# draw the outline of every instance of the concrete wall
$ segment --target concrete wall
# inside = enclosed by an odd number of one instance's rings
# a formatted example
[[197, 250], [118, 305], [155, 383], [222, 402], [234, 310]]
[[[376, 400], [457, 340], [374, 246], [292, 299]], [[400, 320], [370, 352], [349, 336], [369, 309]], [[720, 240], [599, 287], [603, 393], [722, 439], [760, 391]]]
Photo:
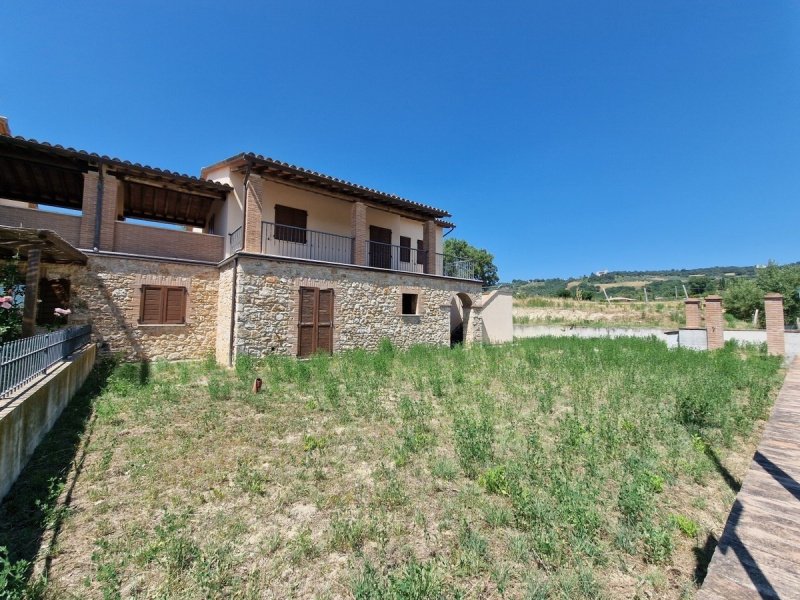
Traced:
[[149, 256], [161, 256], [201, 261], [218, 262], [223, 259], [224, 245], [224, 238], [220, 236], [180, 230], [167, 229], [117, 221], [115, 223], [114, 252], [135, 254]]
[[5, 496], [43, 438], [56, 422], [65, 407], [86, 379], [95, 362], [96, 345], [92, 344], [69, 360], [58, 366], [51, 374], [0, 410], [0, 499]]
[[[235, 310], [235, 353], [262, 356], [270, 354], [297, 355], [297, 323], [299, 308], [299, 288], [303, 286], [334, 289], [334, 351], [360, 348], [375, 349], [383, 338], [389, 338], [397, 347], [407, 347], [417, 343], [444, 345], [449, 344], [451, 298], [458, 292], [468, 293], [475, 305], [480, 297], [480, 282], [463, 282], [437, 277], [412, 275], [360, 267], [331, 266], [315, 263], [307, 264], [276, 259], [241, 257], [237, 273], [237, 300]], [[418, 293], [418, 315], [401, 315], [401, 293]], [[480, 316], [469, 318], [467, 341], [480, 341], [482, 326]]]
[[500, 343], [512, 341], [514, 336], [514, 329], [512, 313], [513, 305], [513, 298], [510, 290], [495, 290], [482, 296], [480, 314], [482, 321], [482, 341], [486, 343]]
[[81, 216], [63, 214], [47, 211], [22, 207], [22, 203], [14, 203], [18, 206], [0, 205], [0, 225], [15, 227], [22, 227], [40, 229], [48, 229], [54, 231], [61, 237], [74, 246], [79, 247], [80, 239]]
[[[763, 344], [767, 343], [767, 334], [766, 330], [726, 330], [724, 333], [725, 341], [734, 340], [741, 344]], [[789, 360], [800, 354], [800, 331], [785, 331], [784, 336], [785, 355]]]

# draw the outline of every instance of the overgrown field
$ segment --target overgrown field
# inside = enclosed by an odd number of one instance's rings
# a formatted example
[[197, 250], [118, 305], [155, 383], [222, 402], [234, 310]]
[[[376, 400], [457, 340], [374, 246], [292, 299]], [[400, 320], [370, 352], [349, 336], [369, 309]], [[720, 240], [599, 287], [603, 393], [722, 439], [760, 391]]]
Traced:
[[[646, 302], [608, 303], [604, 301], [551, 298], [534, 296], [526, 298], [514, 298], [513, 319], [515, 324], [526, 325], [564, 325], [588, 327], [612, 327], [677, 329], [685, 325], [685, 312], [683, 300], [662, 300]], [[754, 327], [752, 323], [736, 319], [731, 313], [724, 313], [726, 329], [749, 329]]]
[[[759, 421], [767, 415], [780, 381], [779, 360], [731, 346], [712, 354], [668, 349], [654, 340], [556, 339], [538, 338], [498, 347], [394, 349], [386, 343], [378, 353], [356, 352], [304, 361], [279, 358], [256, 362], [241, 359], [233, 371], [218, 369], [212, 362], [117, 366], [88, 405], [86, 420], [67, 414], [67, 422], [86, 423], [77, 455], [80, 471], [59, 479], [35, 505], [53, 446], [47, 444], [0, 511], [0, 544], [11, 547], [13, 561], [28, 552], [43, 524], [46, 582], [33, 591], [52, 598], [649, 598], [690, 597], [710, 551], [709, 533], [721, 531], [739, 476], [751, 457]], [[260, 394], [250, 392], [255, 376], [265, 383]]]

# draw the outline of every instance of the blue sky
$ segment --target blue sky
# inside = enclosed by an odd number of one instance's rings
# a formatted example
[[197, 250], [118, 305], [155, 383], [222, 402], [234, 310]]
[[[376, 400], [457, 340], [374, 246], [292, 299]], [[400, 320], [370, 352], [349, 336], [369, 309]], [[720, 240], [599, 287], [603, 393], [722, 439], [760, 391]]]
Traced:
[[256, 152], [450, 210], [458, 227], [453, 234], [494, 252], [502, 279], [579, 275], [600, 269], [678, 268], [799, 261], [798, 230], [800, 203], [800, 4], [792, 1], [748, 2], [734, 0], [535, 2], [180, 2], [52, 2], [11, 0], [0, 5], [0, 74], [0, 113], [9, 117], [12, 133], [193, 174], [203, 166], [242, 151]]

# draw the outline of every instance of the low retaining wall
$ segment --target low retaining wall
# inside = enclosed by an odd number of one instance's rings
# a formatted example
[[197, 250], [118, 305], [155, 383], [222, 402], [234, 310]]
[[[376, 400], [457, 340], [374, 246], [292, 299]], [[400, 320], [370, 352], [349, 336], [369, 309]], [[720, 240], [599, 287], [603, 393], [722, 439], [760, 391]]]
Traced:
[[[680, 341], [676, 335], [659, 329], [649, 328], [603, 328], [536, 325], [524, 325], [514, 324], [514, 338], [554, 336], [555, 337], [576, 337], [585, 338], [608, 337], [647, 337], [654, 336], [659, 339], [666, 342], [669, 347], [675, 347], [680, 346], [698, 350], [707, 350], [707, 333], [705, 329], [688, 329], [684, 328], [680, 330]], [[740, 344], [761, 344], [767, 342], [767, 332], [763, 330], [724, 330], [724, 341], [733, 340]], [[786, 331], [784, 335], [785, 343], [785, 355], [787, 361], [800, 354], [800, 331]]]
[[56, 367], [49, 375], [6, 405], [0, 411], [0, 500], [7, 493], [42, 439], [55, 423], [68, 403], [84, 382], [95, 364], [96, 344], [91, 344], [84, 349]]
[[539, 325], [523, 325], [515, 324], [513, 328], [514, 338], [551, 336], [558, 337], [574, 337], [587, 338], [608, 337], [612, 338], [623, 337], [649, 337], [654, 336], [663, 341], [668, 343], [668, 337], [664, 330], [653, 328], [606, 328]]

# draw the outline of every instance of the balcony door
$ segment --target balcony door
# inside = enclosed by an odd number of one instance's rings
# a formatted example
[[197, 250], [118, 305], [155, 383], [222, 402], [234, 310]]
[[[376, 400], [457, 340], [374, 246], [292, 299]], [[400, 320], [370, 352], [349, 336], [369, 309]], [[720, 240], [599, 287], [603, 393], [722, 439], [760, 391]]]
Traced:
[[370, 226], [370, 241], [369, 266], [387, 269], [391, 269], [391, 247], [392, 233], [390, 229], [374, 226]]

